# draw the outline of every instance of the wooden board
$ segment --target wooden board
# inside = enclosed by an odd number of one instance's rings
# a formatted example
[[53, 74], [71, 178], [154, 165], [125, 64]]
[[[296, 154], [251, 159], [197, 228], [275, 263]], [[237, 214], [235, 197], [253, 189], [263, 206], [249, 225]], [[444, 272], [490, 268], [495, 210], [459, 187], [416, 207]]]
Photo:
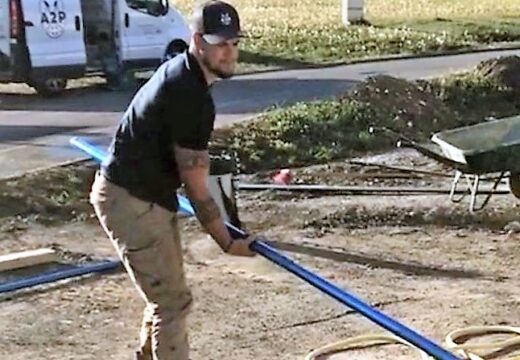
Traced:
[[56, 252], [52, 249], [47, 248], [39, 249], [0, 255], [0, 271], [4, 271], [17, 269], [36, 265], [46, 263], [57, 261], [57, 256]]

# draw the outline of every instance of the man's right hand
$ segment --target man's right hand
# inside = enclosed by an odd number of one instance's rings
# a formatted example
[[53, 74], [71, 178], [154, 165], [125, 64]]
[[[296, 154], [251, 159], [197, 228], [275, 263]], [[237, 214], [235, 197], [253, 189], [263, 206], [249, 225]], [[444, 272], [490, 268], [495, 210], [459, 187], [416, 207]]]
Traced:
[[234, 239], [232, 243], [226, 253], [231, 255], [238, 256], [252, 257], [256, 255], [256, 253], [250, 249], [250, 245], [253, 241], [257, 240], [257, 237], [252, 235], [244, 239]]

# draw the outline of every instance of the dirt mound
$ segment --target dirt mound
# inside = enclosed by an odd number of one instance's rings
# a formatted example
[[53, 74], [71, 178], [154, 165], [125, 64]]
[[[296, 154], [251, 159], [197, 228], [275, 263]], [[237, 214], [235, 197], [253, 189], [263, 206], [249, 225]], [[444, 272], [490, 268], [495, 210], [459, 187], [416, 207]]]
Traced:
[[488, 60], [482, 62], [477, 66], [477, 70], [486, 78], [490, 80], [497, 85], [509, 88], [517, 93], [520, 93], [520, 57], [516, 56], [508, 56]]
[[92, 208], [88, 202], [87, 194], [94, 176], [95, 168], [82, 163], [28, 174], [15, 179], [0, 180], [0, 231], [13, 231], [25, 228], [28, 221], [32, 219], [44, 224], [51, 224], [55, 222], [79, 220], [88, 218], [92, 212]]
[[349, 97], [362, 102], [369, 103], [374, 111], [378, 122], [377, 126], [385, 126], [415, 138], [428, 139], [432, 132], [452, 127], [453, 121], [458, 115], [451, 110], [439, 99], [416, 83], [384, 75], [378, 75], [358, 84]]

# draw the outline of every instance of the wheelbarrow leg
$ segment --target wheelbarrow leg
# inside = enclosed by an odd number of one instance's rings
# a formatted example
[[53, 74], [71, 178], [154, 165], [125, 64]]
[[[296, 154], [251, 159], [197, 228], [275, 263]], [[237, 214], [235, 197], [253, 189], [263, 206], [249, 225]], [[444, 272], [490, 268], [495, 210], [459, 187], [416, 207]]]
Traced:
[[454, 203], [460, 203], [465, 197], [468, 193], [463, 193], [461, 196], [457, 197], [455, 195], [459, 181], [464, 174], [466, 180], [468, 189], [470, 196], [470, 203], [469, 208], [470, 212], [475, 212], [483, 209], [488, 203], [492, 195], [493, 195], [504, 176], [506, 172], [502, 172], [499, 177], [495, 181], [491, 190], [486, 196], [483, 202], [478, 206], [476, 204], [476, 200], [481, 179], [480, 175], [470, 175], [462, 173], [460, 170], [456, 170], [455, 174], [450, 191], [449, 199]]
[[449, 199], [454, 203], [458, 203], [462, 201], [466, 195], [464, 192], [460, 197], [455, 197], [455, 193], [457, 189], [457, 186], [463, 174], [460, 170], [456, 170], [454, 179], [453, 179], [450, 191]]
[[475, 206], [479, 183], [480, 183], [480, 176], [475, 174], [475, 178], [473, 186], [471, 190], [470, 212], [475, 212], [481, 210], [485, 207], [496, 190], [498, 186], [503, 178], [506, 172], [502, 172], [499, 177], [495, 181], [491, 190], [486, 196], [484, 200], [481, 205], [477, 207]]
[[486, 204], [489, 199], [489, 195], [488, 193], [488, 198], [485, 200], [483, 205], [478, 209], [475, 208], [476, 198], [480, 181], [480, 176], [475, 174], [473, 186], [471, 188], [470, 208], [470, 213], [481, 209]]

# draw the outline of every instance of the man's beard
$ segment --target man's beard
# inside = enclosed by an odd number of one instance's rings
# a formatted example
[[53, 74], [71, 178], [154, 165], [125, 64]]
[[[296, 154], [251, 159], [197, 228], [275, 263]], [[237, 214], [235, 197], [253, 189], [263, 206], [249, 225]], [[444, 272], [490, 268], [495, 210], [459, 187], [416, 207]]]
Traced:
[[215, 67], [211, 64], [210, 63], [206, 57], [202, 57], [202, 60], [204, 64], [208, 70], [219, 78], [222, 79], [227, 79], [231, 78], [234, 74], [234, 72], [225, 72]]

